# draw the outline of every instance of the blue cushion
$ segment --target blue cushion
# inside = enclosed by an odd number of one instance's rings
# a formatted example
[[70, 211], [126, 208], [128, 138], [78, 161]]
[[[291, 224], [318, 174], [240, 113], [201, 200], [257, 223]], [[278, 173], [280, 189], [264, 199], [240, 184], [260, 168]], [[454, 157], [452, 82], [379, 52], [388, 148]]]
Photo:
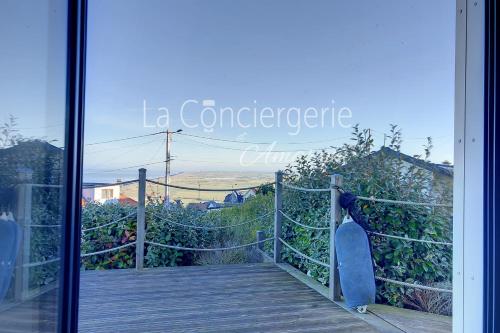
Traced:
[[354, 222], [342, 223], [337, 230], [335, 237], [335, 244], [339, 267], [340, 281], [342, 290], [347, 306], [352, 308], [375, 303], [375, 295], [376, 291], [372, 259], [368, 239], [366, 233], [363, 228]]
[[0, 303], [2, 303], [9, 288], [16, 262], [17, 255], [19, 251], [20, 244], [22, 233], [20, 226], [15, 221], [0, 221]]

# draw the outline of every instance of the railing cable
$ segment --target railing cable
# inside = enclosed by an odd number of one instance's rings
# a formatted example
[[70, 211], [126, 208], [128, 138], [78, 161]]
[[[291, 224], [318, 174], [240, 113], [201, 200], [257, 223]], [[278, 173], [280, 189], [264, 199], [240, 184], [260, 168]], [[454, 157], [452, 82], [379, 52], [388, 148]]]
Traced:
[[118, 220], [112, 221], [108, 223], [94, 227], [83, 229], [80, 231], [85, 232], [100, 229], [110, 225], [112, 225], [122, 221], [136, 214], [136, 212], [132, 212], [127, 215], [120, 218]]
[[382, 277], [380, 277], [376, 276], [375, 279], [385, 282], [404, 286], [406, 287], [420, 289], [432, 291], [447, 293], [452, 293], [453, 291], [449, 289], [447, 289], [432, 287], [418, 284], [399, 281]]
[[238, 249], [242, 248], [256, 245], [264, 242], [273, 240], [275, 238], [268, 238], [266, 239], [241, 245], [234, 246], [230, 247], [214, 248], [195, 248], [165, 244], [149, 241], [145, 241], [145, 244], [167, 248], [180, 250], [195, 251], [201, 251], [205, 252], [214, 251], [221, 251]]
[[89, 189], [96, 188], [113, 186], [120, 185], [127, 185], [133, 183], [138, 182], [138, 179], [134, 179], [132, 180], [124, 181], [120, 182], [110, 183], [101, 183], [89, 184], [85, 184], [83, 185], [83, 189]]
[[62, 188], [63, 186], [64, 185], [48, 184], [28, 184], [32, 186], [32, 187], [41, 188]]
[[104, 250], [93, 252], [91, 253], [81, 254], [82, 259], [83, 258], [95, 255], [102, 254], [129, 247], [136, 244], [136, 241], [129, 243], [116, 247]]
[[36, 267], [39, 266], [48, 264], [59, 261], [61, 259], [59, 258], [55, 258], [47, 260], [38, 262], [34, 262], [21, 265], [21, 267], [28, 268]]
[[211, 230], [215, 230], [231, 228], [243, 225], [250, 224], [263, 218], [270, 216], [273, 213], [268, 213], [251, 220], [236, 224], [224, 226], [201, 226], [176, 222], [171, 220], [167, 217], [162, 217], [154, 213], [153, 212], [153, 216], [154, 216], [167, 222], [167, 223], [195, 229]]
[[281, 210], [278, 211], [288, 220], [293, 223], [308, 229], [319, 230], [330, 230], [330, 227], [316, 227], [308, 225], [303, 224], [293, 219]]
[[283, 182], [280, 184], [284, 186], [284, 187], [300, 191], [309, 192], [330, 192], [331, 190], [331, 188], [306, 188], [293, 185], [290, 184], [285, 182]]
[[451, 208], [454, 206], [450, 204], [438, 203], [424, 202], [404, 201], [400, 200], [382, 199], [373, 197], [357, 196], [356, 197], [357, 199], [365, 201], [386, 203], [404, 205], [422, 206], [433, 207], [444, 207]]
[[424, 243], [439, 245], [451, 246], [454, 245], [450, 242], [445, 242], [429, 240], [411, 238], [407, 237], [391, 235], [380, 233], [379, 232], [367, 231], [367, 233], [383, 237], [397, 239], [405, 241], [417, 242]]
[[62, 226], [61, 224], [52, 224], [48, 225], [40, 224], [24, 224], [26, 225], [22, 225], [27, 228], [31, 227], [36, 228], [58, 228]]
[[199, 188], [183, 186], [170, 184], [167, 184], [152, 180], [147, 179], [146, 181], [160, 186], [166, 186], [172, 188], [187, 190], [197, 191], [210, 192], [230, 192], [235, 191], [248, 190], [258, 188], [264, 186], [272, 185], [275, 183], [273, 182], [267, 183], [259, 185], [245, 187], [235, 188], [228, 188], [224, 189], [224, 188], [219, 189], [215, 188]]
[[309, 256], [303, 253], [296, 249], [286, 242], [283, 239], [279, 238], [279, 241], [294, 252], [300, 256], [305, 258], [311, 261], [312, 262], [317, 264], [326, 268], [327, 268], [331, 267], [328, 265], [330, 264], [324, 263]]

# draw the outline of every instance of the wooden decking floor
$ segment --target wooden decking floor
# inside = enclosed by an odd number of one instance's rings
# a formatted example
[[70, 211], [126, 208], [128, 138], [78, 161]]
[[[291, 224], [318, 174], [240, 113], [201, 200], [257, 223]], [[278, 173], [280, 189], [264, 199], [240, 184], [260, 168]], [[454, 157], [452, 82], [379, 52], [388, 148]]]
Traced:
[[[133, 270], [88, 271], [81, 274], [80, 333], [120, 332], [163, 332], [167, 333], [188, 332], [311, 332], [350, 332], [354, 333], [377, 332], [376, 327], [383, 333], [423, 333], [451, 333], [451, 318], [380, 305], [371, 305], [368, 309], [377, 316], [352, 314], [326, 299], [324, 290], [314, 290], [282, 269], [272, 264], [245, 264], [239, 265], [180, 267], [151, 269], [140, 272]], [[0, 309], [0, 333], [38, 332], [43, 333], [56, 333], [57, 305], [57, 289], [55, 288], [30, 301]]]
[[119, 332], [166, 332], [170, 333], [185, 332], [237, 332], [241, 333], [248, 332], [349, 332], [360, 333], [377, 331], [366, 323], [323, 297], [288, 274], [272, 264], [246, 264], [238, 265], [204, 266], [153, 269], [140, 272], [132, 270], [85, 272], [81, 276], [80, 333]]

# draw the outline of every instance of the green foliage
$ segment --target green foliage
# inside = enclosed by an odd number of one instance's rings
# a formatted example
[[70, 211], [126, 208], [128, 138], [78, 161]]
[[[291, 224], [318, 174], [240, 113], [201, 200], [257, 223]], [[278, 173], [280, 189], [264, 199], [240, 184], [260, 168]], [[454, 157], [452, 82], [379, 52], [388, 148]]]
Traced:
[[[134, 214], [127, 218], [124, 218], [135, 211], [135, 207], [115, 203], [109, 204], [89, 203], [82, 209], [82, 230], [81, 253], [83, 254], [95, 252], [112, 248], [123, 245], [136, 240], [136, 215]], [[135, 248], [134, 246], [103, 254], [82, 258], [82, 269], [96, 269], [129, 268], [134, 267], [135, 263]], [[85, 229], [97, 227], [119, 219], [123, 219], [119, 222], [102, 228], [86, 231]]]
[[[188, 209], [177, 206], [172, 206], [166, 213], [162, 204], [158, 203], [148, 205], [146, 209], [146, 224], [147, 226], [146, 239], [159, 243], [193, 248], [206, 247], [210, 247], [215, 241], [218, 235], [216, 231], [211, 231], [200, 229], [190, 228], [174, 224], [179, 223], [197, 226], [213, 226], [217, 223], [215, 216], [210, 213], [206, 214], [193, 209]], [[145, 264], [149, 267], [177, 266], [192, 265], [196, 254], [191, 251], [163, 248], [156, 246], [146, 246]]]
[[[31, 223], [35, 225], [60, 225], [62, 220], [60, 201], [60, 188], [49, 188], [33, 187], [32, 204]], [[42, 227], [31, 227], [30, 252], [30, 262], [41, 262], [53, 259], [59, 257], [61, 228], [57, 227], [44, 228]], [[57, 280], [59, 272], [60, 262], [54, 262], [49, 264], [30, 268], [30, 288], [38, 288]]]
[[[172, 206], [167, 212], [161, 203], [151, 203], [146, 206], [146, 239], [157, 243], [196, 248], [204, 247], [209, 248], [225, 247], [253, 242], [257, 230], [264, 230], [272, 225], [273, 217], [272, 213], [273, 195], [259, 195], [242, 205], [214, 211], [204, 212], [177, 206]], [[163, 248], [156, 246], [146, 245], [145, 252], [145, 266], [150, 267], [178, 266], [216, 262], [245, 262], [249, 255], [242, 251], [229, 256], [218, 253], [206, 255], [191, 251]], [[90, 253], [120, 246], [136, 240], [136, 215], [132, 215], [115, 224], [96, 229], [82, 232], [81, 253]], [[112, 221], [123, 218], [135, 211], [135, 207], [116, 204], [107, 204], [89, 203], [84, 207], [82, 215], [82, 226], [83, 230], [106, 224]], [[132, 268], [135, 264], [135, 247], [130, 247], [111, 252], [82, 258], [82, 269], [93, 269]], [[183, 227], [175, 223], [179, 223], [196, 226], [225, 226], [243, 223], [247, 221], [253, 222], [233, 228], [210, 230]]]
[[[408, 164], [388, 151], [374, 154], [373, 138], [368, 130], [361, 130], [356, 126], [353, 130], [352, 143], [345, 144], [333, 153], [320, 152], [311, 157], [303, 156], [285, 170], [286, 181], [302, 187], [321, 188], [329, 187], [330, 174], [338, 173], [344, 176], [343, 189], [362, 196], [422, 202], [451, 202], [451, 187], [437, 187], [431, 172], [412, 164]], [[451, 272], [452, 252], [451, 247], [410, 242], [379, 237], [372, 237], [372, 244], [376, 275], [402, 281], [429, 284], [451, 281]], [[433, 208], [422, 206], [407, 206], [370, 202], [359, 202], [373, 229], [383, 233], [430, 240], [451, 241], [452, 233], [451, 208]], [[330, 205], [329, 193], [307, 193], [291, 190], [284, 190], [284, 210], [291, 217], [305, 224], [316, 226], [323, 226], [327, 224]], [[323, 262], [328, 262], [328, 231], [311, 231], [289, 223], [284, 219], [283, 236], [299, 250]], [[403, 296], [411, 291], [396, 285], [385, 283], [377, 283], [377, 297], [379, 302], [403, 307]], [[283, 258], [292, 264], [327, 285], [328, 271], [299, 257], [288, 249], [284, 249]], [[403, 137], [396, 126], [391, 126], [389, 148], [394, 152], [399, 152]], [[423, 160], [428, 160], [432, 147], [431, 139], [424, 148]]]
[[[225, 208], [217, 212], [220, 225], [235, 225], [250, 221], [252, 222], [233, 228], [222, 229], [221, 239], [242, 244], [254, 242], [256, 238], [256, 232], [259, 230], [268, 230], [273, 224], [274, 218], [273, 214], [274, 206], [274, 193], [267, 191], [266, 194], [259, 194], [248, 200], [244, 204], [229, 208]], [[265, 236], [272, 237], [272, 231]]]

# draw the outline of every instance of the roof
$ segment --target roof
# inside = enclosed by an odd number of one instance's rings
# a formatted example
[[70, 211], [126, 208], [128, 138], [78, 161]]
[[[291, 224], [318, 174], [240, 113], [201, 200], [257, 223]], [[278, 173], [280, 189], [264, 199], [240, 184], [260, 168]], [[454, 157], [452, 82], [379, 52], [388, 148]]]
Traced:
[[226, 203], [239, 203], [243, 202], [243, 195], [242, 195], [236, 191], [232, 191], [231, 193], [225, 196], [224, 201]]
[[193, 209], [198, 210], [205, 211], [209, 208], [208, 207], [207, 203], [199, 202], [201, 203], [188, 203], [187, 208], [189, 209]]
[[11, 147], [0, 149], [0, 171], [2, 175], [0, 179], [0, 183], [7, 184], [13, 184], [17, 182], [18, 171], [22, 169], [29, 169], [33, 171], [33, 183], [58, 184], [61, 182], [63, 161], [64, 161], [64, 151], [61, 149], [47, 142], [39, 140], [30, 140], [28, 141], [22, 141]]
[[83, 189], [90, 189], [95, 188], [106, 187], [119, 186], [120, 184], [107, 183], [93, 182], [84, 182], [82, 185]]
[[432, 163], [418, 158], [414, 157], [408, 155], [392, 149], [388, 147], [381, 147], [381, 149], [372, 153], [370, 156], [371, 157], [382, 155], [393, 157], [414, 165], [434, 173], [449, 177], [453, 177], [453, 167], [452, 165]]
[[132, 205], [133, 206], [137, 205], [137, 201], [129, 197], [122, 195], [120, 195], [120, 198], [118, 200], [120, 204]]
[[59, 154], [63, 153], [62, 149], [51, 144], [45, 141], [39, 140], [30, 140], [26, 141], [21, 141], [13, 146], [6, 148], [0, 150], [0, 155], [1, 155], [13, 152], [21, 151], [25, 151], [28, 149], [35, 149], [42, 150], [48, 153]]

